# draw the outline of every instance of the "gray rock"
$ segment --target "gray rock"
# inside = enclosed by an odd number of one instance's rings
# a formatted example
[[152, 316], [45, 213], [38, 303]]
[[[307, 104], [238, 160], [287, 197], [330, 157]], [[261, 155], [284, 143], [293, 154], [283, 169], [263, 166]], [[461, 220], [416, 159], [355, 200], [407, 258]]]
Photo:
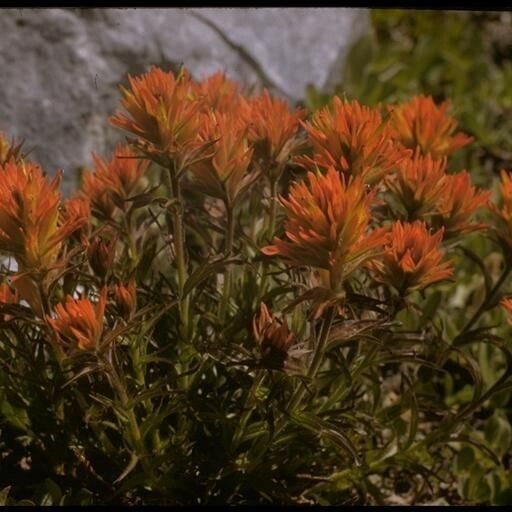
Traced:
[[348, 48], [368, 27], [368, 16], [366, 10], [334, 8], [251, 8], [237, 9], [197, 8], [185, 9], [4, 9], [0, 11], [0, 94], [0, 129], [12, 137], [25, 138], [34, 158], [51, 174], [59, 167], [65, 170], [65, 188], [72, 189], [77, 166], [91, 164], [91, 150], [103, 154], [110, 152], [116, 141], [122, 140], [123, 134], [108, 124], [107, 117], [115, 111], [120, 97], [118, 84], [126, 84], [126, 75], [144, 72], [152, 64], [176, 70], [182, 63], [198, 78], [222, 69], [231, 77], [249, 86], [265, 86], [294, 102], [303, 96], [305, 86], [311, 83], [321, 89], [330, 88], [341, 79], [343, 65]]

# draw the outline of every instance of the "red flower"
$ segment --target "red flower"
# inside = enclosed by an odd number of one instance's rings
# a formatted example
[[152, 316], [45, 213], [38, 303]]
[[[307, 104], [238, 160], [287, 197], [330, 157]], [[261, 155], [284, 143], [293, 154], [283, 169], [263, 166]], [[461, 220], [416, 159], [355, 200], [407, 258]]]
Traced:
[[126, 202], [134, 195], [142, 177], [148, 168], [149, 162], [142, 159], [127, 146], [117, 145], [113, 158], [109, 162], [93, 154], [95, 170], [93, 174], [85, 170], [83, 176], [83, 194], [91, 203], [94, 208], [108, 219], [112, 216], [116, 208], [124, 208]]
[[12, 158], [6, 165], [0, 168], [0, 249], [15, 256], [19, 266], [24, 270], [38, 270], [47, 269], [55, 264], [63, 240], [81, 226], [86, 221], [82, 217], [70, 219], [62, 218], [59, 211], [60, 201], [60, 195], [57, 189], [60, 182], [60, 173], [50, 183], [38, 165], [26, 162], [15, 162]]
[[202, 101], [193, 96], [194, 85], [187, 71], [183, 70], [177, 78], [172, 72], [168, 73], [157, 67], [152, 67], [149, 72], [138, 77], [129, 76], [130, 89], [121, 88], [123, 96], [121, 103], [128, 115], [122, 113], [118, 113], [109, 119], [112, 124], [132, 133], [141, 141], [140, 147], [149, 155], [157, 159], [163, 154], [172, 160], [178, 168], [184, 166], [187, 161], [198, 147], [198, 134], [200, 126], [200, 113], [202, 106]]
[[376, 272], [376, 279], [395, 288], [398, 292], [404, 295], [413, 291], [423, 289], [431, 284], [450, 277], [453, 272], [452, 263], [443, 261], [443, 254], [440, 247], [443, 236], [443, 228], [431, 236], [424, 222], [418, 221], [411, 223], [404, 223], [397, 221], [391, 226], [390, 235], [382, 258], [373, 262], [372, 266]]
[[202, 100], [202, 110], [206, 113], [212, 110], [228, 113], [234, 113], [239, 107], [241, 99], [238, 83], [227, 78], [223, 71], [219, 71], [198, 83], [193, 85], [193, 89], [196, 96]]
[[91, 212], [90, 202], [88, 198], [79, 196], [68, 199], [64, 202], [61, 214], [61, 220], [62, 224], [70, 223], [71, 224], [77, 224], [76, 232], [70, 233], [70, 236], [75, 236], [83, 242], [88, 238], [91, 228], [90, 222]]
[[315, 113], [310, 123], [303, 123], [314, 151], [313, 158], [305, 157], [297, 158], [297, 162], [312, 170], [317, 166], [324, 168], [333, 166], [347, 177], [352, 176], [361, 176], [366, 183], [373, 184], [378, 182], [395, 167], [396, 163], [404, 156], [403, 150], [399, 151], [389, 136], [386, 122], [382, 119], [379, 108], [373, 109], [366, 106], [361, 106], [357, 101], [343, 102], [336, 96], [330, 105]]
[[418, 148], [425, 156], [428, 152], [435, 158], [441, 158], [468, 144], [474, 139], [460, 132], [456, 133], [457, 121], [446, 113], [449, 105], [447, 101], [437, 107], [431, 97], [421, 95], [414, 97], [404, 104], [388, 108], [392, 111], [390, 121], [391, 135], [403, 146], [414, 150]]
[[445, 231], [445, 238], [447, 238], [478, 229], [484, 228], [484, 224], [471, 222], [470, 219], [477, 209], [487, 204], [490, 197], [490, 191], [477, 191], [475, 187], [471, 182], [470, 174], [466, 171], [463, 171], [454, 175], [446, 175], [443, 181], [443, 185], [442, 198], [438, 206], [438, 211], [431, 221], [432, 225], [437, 228], [444, 227]]
[[249, 139], [255, 149], [254, 159], [260, 166], [264, 174], [268, 174], [271, 179], [278, 178], [291, 155], [295, 153], [301, 144], [297, 137], [301, 119], [304, 115], [304, 111], [299, 109], [291, 113], [288, 104], [285, 100], [273, 98], [265, 88], [263, 95], [251, 98], [247, 101], [246, 108], [241, 110], [249, 128]]
[[106, 306], [106, 287], [101, 293], [98, 301], [95, 305], [87, 298], [74, 299], [71, 295], [67, 297], [65, 304], [58, 304], [55, 308], [55, 319], [47, 315], [47, 320], [49, 324], [55, 331], [60, 340], [63, 344], [76, 346], [81, 349], [91, 349], [97, 347], [103, 331], [105, 304]]
[[249, 146], [247, 135], [247, 129], [244, 122], [240, 118], [227, 114], [213, 111], [204, 116], [204, 124], [202, 132], [202, 138], [206, 144], [209, 140], [212, 144], [211, 153], [208, 158], [203, 159], [192, 166], [193, 184], [204, 193], [222, 200], [228, 205], [233, 206], [258, 175], [254, 173], [248, 173], [253, 151]]
[[325, 175], [315, 175], [310, 171], [307, 182], [294, 183], [291, 188], [288, 199], [279, 199], [286, 211], [285, 232], [285, 239], [274, 238], [273, 244], [264, 248], [263, 253], [267, 255], [278, 255], [291, 265], [300, 266], [311, 266], [329, 271], [331, 287], [336, 288], [343, 278], [378, 254], [386, 237], [381, 229], [368, 233], [368, 226], [371, 215], [370, 207], [375, 194], [366, 192], [361, 178], [353, 179], [347, 185], [345, 180], [332, 166]]
[[398, 164], [396, 173], [387, 178], [386, 183], [394, 198], [405, 212], [405, 217], [409, 220], [424, 219], [437, 211], [439, 206], [444, 200], [446, 159], [438, 160], [433, 160], [430, 154], [423, 156], [416, 152], [413, 158], [405, 158]]

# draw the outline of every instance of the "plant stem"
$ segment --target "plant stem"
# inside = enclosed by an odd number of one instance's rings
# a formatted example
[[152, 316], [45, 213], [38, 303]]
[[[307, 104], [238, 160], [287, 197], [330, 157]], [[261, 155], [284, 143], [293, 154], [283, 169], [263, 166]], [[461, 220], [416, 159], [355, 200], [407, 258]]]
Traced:
[[128, 210], [123, 217], [124, 219], [129, 251], [130, 268], [130, 272], [134, 270], [137, 266], [138, 262], [138, 253], [136, 243], [134, 236], [135, 230], [133, 215], [133, 210]]
[[245, 400], [244, 407], [244, 411], [242, 415], [238, 426], [233, 436], [233, 447], [236, 448], [244, 435], [247, 423], [251, 416], [256, 399], [256, 393], [263, 382], [265, 377], [265, 372], [260, 370], [256, 374]]
[[270, 202], [269, 223], [268, 228], [267, 235], [270, 241], [275, 231], [277, 216], [277, 210], [278, 202], [277, 204], [278, 186], [278, 179], [273, 179], [270, 186], [271, 190], [270, 198]]
[[[314, 348], [313, 357], [307, 375], [310, 379], [314, 379], [324, 359], [325, 351], [331, 326], [335, 316], [335, 308], [331, 307], [328, 312], [322, 323], [321, 330], [315, 347]], [[293, 413], [295, 408], [299, 405], [303, 398], [306, 390], [305, 386], [299, 386], [293, 394], [288, 407], [288, 412]]]
[[127, 416], [130, 436], [131, 440], [144, 470], [152, 483], [156, 482], [156, 476], [153, 467], [148, 458], [139, 427], [136, 416], [134, 412], [132, 402], [126, 390], [126, 385], [124, 381], [116, 370], [113, 364], [109, 362], [108, 366], [112, 384], [121, 402], [122, 407]]
[[[219, 318], [222, 324], [224, 321], [230, 297], [232, 284], [232, 269], [231, 265], [227, 265], [224, 272], [223, 295], [219, 310]], [[230, 205], [226, 203], [226, 210], [227, 222], [225, 238], [225, 244], [224, 253], [226, 257], [230, 256], [232, 251], [234, 240], [234, 230], [235, 226], [234, 219], [234, 208]]]
[[[313, 357], [307, 375], [310, 379], [314, 379], [324, 359], [325, 351], [331, 326], [335, 316], [335, 308], [330, 307], [322, 323], [321, 330], [314, 348]], [[305, 387], [300, 385], [296, 389], [291, 398], [285, 413], [280, 417], [276, 423], [273, 438], [274, 439], [281, 433], [286, 425], [288, 416], [292, 414], [299, 405], [303, 398], [305, 393]], [[265, 450], [260, 456], [260, 461], [270, 447], [270, 443]]]
[[169, 190], [171, 198], [176, 200], [178, 206], [173, 208], [172, 215], [173, 238], [175, 255], [178, 274], [178, 290], [180, 317], [183, 328], [185, 340], [189, 339], [188, 325], [189, 315], [189, 297], [184, 297], [184, 288], [188, 277], [186, 265], [185, 240], [185, 236], [183, 220], [181, 189], [177, 173], [173, 165], [168, 168], [168, 172], [164, 172]]
[[[277, 208], [278, 180], [273, 178], [270, 185], [271, 192], [270, 193], [270, 205], [268, 223], [268, 227], [266, 232], [266, 236], [270, 242], [271, 240], [276, 228], [277, 212]], [[258, 299], [262, 299], [261, 298], [265, 292], [268, 276], [266, 273], [267, 267], [267, 263], [263, 262], [261, 265], [262, 278], [260, 282], [258, 293]]]

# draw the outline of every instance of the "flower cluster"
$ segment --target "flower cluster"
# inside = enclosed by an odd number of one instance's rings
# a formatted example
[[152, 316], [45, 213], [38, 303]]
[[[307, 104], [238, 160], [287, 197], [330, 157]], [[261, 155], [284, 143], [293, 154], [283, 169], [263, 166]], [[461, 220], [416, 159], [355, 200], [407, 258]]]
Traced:
[[390, 127], [391, 136], [402, 146], [413, 150], [419, 149], [423, 155], [429, 154], [434, 158], [442, 158], [469, 144], [474, 139], [457, 131], [457, 121], [446, 113], [450, 102], [444, 102], [438, 106], [434, 103], [432, 97], [420, 95], [401, 105], [389, 107], [391, 112]]
[[417, 150], [413, 158], [405, 158], [398, 164], [396, 173], [389, 177], [386, 182], [393, 201], [397, 203], [402, 218], [409, 221], [422, 220], [437, 229], [444, 227], [446, 237], [452, 237], [481, 228], [482, 224], [472, 222], [472, 216], [480, 208], [486, 205], [490, 195], [488, 191], [477, 191], [471, 180], [469, 173], [465, 170], [455, 174], [447, 174], [446, 169], [447, 162], [445, 158], [435, 160], [429, 152], [424, 157]]
[[83, 175], [83, 197], [90, 202], [91, 206], [99, 212], [106, 218], [111, 218], [117, 209], [123, 210], [136, 191], [148, 167], [148, 160], [143, 160], [129, 146], [118, 145], [113, 158], [109, 162], [96, 155], [93, 155], [95, 168], [93, 173], [85, 169]]
[[342, 175], [331, 166], [325, 174], [308, 173], [307, 181], [293, 184], [287, 199], [281, 197], [281, 202], [286, 211], [287, 217], [284, 224], [286, 239], [275, 238], [273, 244], [264, 248], [263, 252], [269, 256], [278, 255], [291, 265], [300, 266], [310, 266], [330, 271], [330, 287], [337, 288], [342, 279], [377, 255], [385, 237], [382, 230], [369, 230], [371, 215], [371, 204], [375, 194], [366, 191], [360, 178], [353, 179], [347, 183]]
[[98, 301], [95, 305], [87, 298], [82, 298], [76, 299], [70, 296], [67, 297], [64, 304], [58, 304], [55, 308], [55, 317], [47, 316], [47, 321], [54, 330], [60, 341], [65, 345], [69, 345], [83, 349], [95, 348], [98, 344], [100, 340], [103, 328], [105, 307], [106, 303], [106, 288], [101, 293]]
[[59, 173], [50, 183], [38, 165], [28, 162], [17, 162], [13, 158], [0, 169], [0, 250], [15, 257], [20, 268], [37, 271], [47, 270], [56, 264], [62, 242], [88, 220], [78, 210], [68, 211], [66, 217], [60, 214], [60, 195], [57, 189], [61, 178]]
[[326, 168], [332, 166], [346, 176], [361, 176], [366, 183], [373, 184], [377, 183], [385, 176], [393, 170], [397, 163], [403, 158], [404, 154], [390, 137], [387, 122], [382, 118], [379, 107], [373, 109], [361, 105], [356, 101], [344, 102], [336, 96], [332, 103], [313, 115], [311, 122], [304, 123], [313, 152], [313, 157], [301, 157], [296, 160], [309, 168], [321, 167]]
[[402, 223], [398, 221], [392, 225], [382, 258], [373, 262], [376, 278], [380, 281], [390, 285], [403, 295], [422, 289], [431, 284], [450, 277], [453, 273], [453, 268], [450, 262], [443, 260], [444, 256], [439, 246], [444, 233], [442, 229], [434, 234], [430, 234], [425, 224], [420, 221], [416, 221], [412, 223]]

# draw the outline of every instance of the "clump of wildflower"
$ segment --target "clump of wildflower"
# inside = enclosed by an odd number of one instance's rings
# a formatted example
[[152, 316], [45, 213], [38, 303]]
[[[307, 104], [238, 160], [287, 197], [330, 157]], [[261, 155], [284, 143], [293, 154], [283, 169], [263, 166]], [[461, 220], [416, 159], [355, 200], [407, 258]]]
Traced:
[[421, 290], [434, 283], [450, 277], [454, 271], [450, 261], [443, 261], [444, 257], [441, 247], [441, 243], [443, 236], [443, 228], [434, 234], [430, 234], [425, 223], [421, 221], [416, 221], [412, 223], [403, 223], [397, 220], [391, 227], [382, 257], [371, 263], [375, 273], [376, 279], [396, 289], [400, 294], [405, 295], [417, 290]]
[[82, 196], [76, 196], [64, 201], [61, 211], [61, 219], [63, 224], [68, 223], [78, 223], [76, 230], [69, 234], [70, 237], [75, 237], [84, 244], [90, 234], [91, 229], [91, 225], [90, 221], [91, 217], [91, 208], [89, 199]]
[[93, 154], [95, 167], [94, 174], [86, 170], [83, 175], [83, 193], [85, 198], [89, 200], [94, 209], [106, 218], [111, 218], [116, 208], [124, 209], [126, 203], [134, 194], [149, 164], [148, 160], [143, 160], [127, 146], [118, 145], [112, 159], [108, 161]]
[[98, 346], [103, 331], [105, 307], [106, 303], [106, 287], [101, 293], [98, 301], [95, 305], [87, 298], [76, 299], [68, 295], [64, 304], [58, 304], [55, 308], [55, 315], [52, 319], [48, 314], [46, 318], [49, 324], [54, 330], [63, 345], [77, 347], [80, 349], [93, 349]]
[[198, 135], [200, 128], [200, 112], [202, 108], [202, 99], [193, 94], [194, 85], [187, 70], [182, 70], [177, 77], [171, 72], [166, 72], [154, 65], [148, 72], [137, 77], [129, 76], [130, 89], [121, 88], [123, 96], [121, 103], [127, 113], [119, 112], [110, 118], [110, 123], [135, 135], [139, 143], [139, 147], [149, 156], [157, 160], [164, 165], [168, 165], [169, 161], [178, 168], [182, 168], [195, 155], [199, 145]]
[[419, 149], [423, 155], [430, 154], [435, 158], [442, 158], [465, 146], [474, 139], [460, 132], [456, 133], [457, 121], [446, 113], [450, 102], [444, 102], [437, 107], [431, 96], [418, 95], [412, 98], [407, 103], [391, 107], [390, 132], [393, 138], [406, 148], [414, 150]]
[[484, 224], [472, 222], [471, 218], [477, 210], [488, 203], [490, 196], [490, 191], [477, 191], [476, 187], [472, 184], [470, 175], [466, 170], [453, 175], [446, 175], [443, 181], [443, 189], [437, 211], [430, 221], [431, 225], [435, 228], [445, 227], [445, 239], [475, 230], [483, 228]]
[[212, 112], [204, 117], [204, 125], [202, 133], [203, 140], [212, 142], [210, 155], [195, 164], [191, 168], [194, 186], [207, 195], [220, 199], [231, 208], [255, 180], [257, 173], [248, 173], [253, 151], [249, 144], [246, 125], [240, 118], [220, 112]]
[[324, 174], [308, 173], [307, 181], [295, 183], [291, 187], [288, 199], [280, 198], [286, 214], [284, 239], [275, 238], [272, 245], [263, 248], [263, 253], [270, 256], [279, 256], [289, 264], [295, 266], [310, 266], [329, 271], [330, 284], [333, 289], [353, 271], [373, 258], [378, 254], [386, 237], [381, 229], [367, 232], [371, 215], [371, 206], [374, 196], [373, 192], [367, 192], [361, 178], [354, 179], [348, 182], [332, 167]]
[[59, 253], [62, 241], [86, 222], [83, 217], [64, 218], [60, 214], [60, 193], [57, 191], [61, 177], [59, 173], [50, 183], [38, 165], [26, 162], [17, 162], [12, 159], [0, 169], [0, 250], [15, 256], [19, 267], [25, 270], [46, 270], [55, 264]]
[[396, 164], [406, 153], [399, 150], [389, 136], [387, 122], [383, 120], [379, 108], [374, 109], [361, 105], [356, 101], [344, 102], [336, 96], [330, 104], [314, 114], [311, 122], [303, 124], [308, 134], [309, 141], [313, 149], [313, 157], [299, 157], [296, 161], [310, 170], [316, 167], [327, 168], [332, 166], [347, 176], [361, 176], [366, 184], [377, 184], [382, 178], [393, 170]]
[[193, 85], [193, 90], [195, 95], [202, 100], [202, 111], [207, 113], [211, 110], [226, 113], [235, 113], [239, 109], [242, 98], [239, 89], [238, 83], [232, 80], [228, 79], [223, 71], [219, 71], [203, 80], [198, 83]]
[[446, 159], [436, 160], [429, 154], [423, 156], [417, 151], [413, 157], [403, 159], [397, 166], [396, 173], [388, 177], [386, 181], [387, 186], [393, 197], [403, 211], [407, 220], [425, 219], [436, 212], [439, 206], [444, 201]]
[[248, 99], [246, 109], [242, 109], [242, 113], [245, 117], [249, 130], [249, 139], [254, 149], [254, 160], [259, 166], [263, 173], [272, 181], [278, 179], [290, 158], [302, 144], [298, 137], [298, 132], [300, 125], [300, 121], [304, 116], [305, 111], [300, 108], [291, 113], [288, 103], [284, 100], [272, 97], [266, 88], [262, 95]]

